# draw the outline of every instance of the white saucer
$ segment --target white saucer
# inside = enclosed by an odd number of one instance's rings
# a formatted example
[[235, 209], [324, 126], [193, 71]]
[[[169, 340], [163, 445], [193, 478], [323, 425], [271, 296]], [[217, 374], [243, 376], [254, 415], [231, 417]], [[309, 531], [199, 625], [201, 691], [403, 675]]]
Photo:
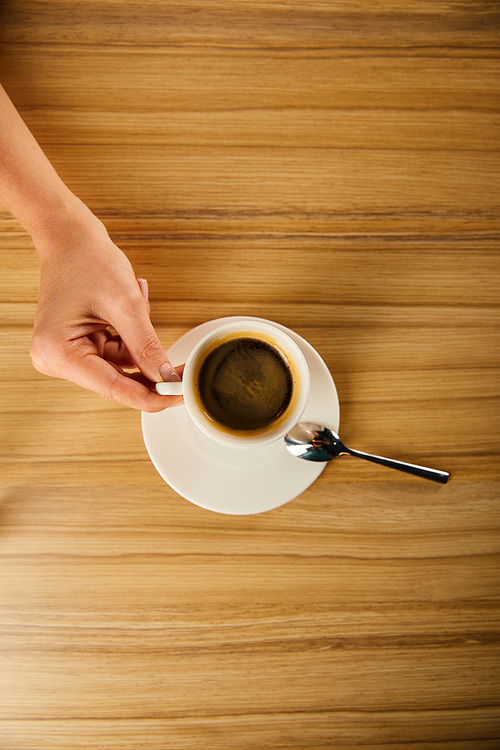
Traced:
[[[256, 514], [276, 508], [295, 498], [311, 485], [322, 472], [326, 464], [306, 461], [292, 456], [286, 449], [283, 440], [268, 446], [245, 449], [223, 447], [207, 437], [194, 425], [182, 405], [154, 414], [142, 412], [142, 432], [147, 451], [158, 473], [177, 493], [196, 505], [215, 512], [236, 515]], [[286, 332], [301, 348], [309, 365], [311, 380], [311, 392], [302, 420], [323, 424], [338, 432], [339, 424], [339, 403], [335, 384], [327, 367], [313, 347], [295, 332], [273, 322], [277, 326]], [[259, 318], [233, 316], [210, 321], [190, 330], [174, 343], [168, 353], [173, 365], [183, 364], [195, 344], [212, 329], [227, 322], [263, 320]]]

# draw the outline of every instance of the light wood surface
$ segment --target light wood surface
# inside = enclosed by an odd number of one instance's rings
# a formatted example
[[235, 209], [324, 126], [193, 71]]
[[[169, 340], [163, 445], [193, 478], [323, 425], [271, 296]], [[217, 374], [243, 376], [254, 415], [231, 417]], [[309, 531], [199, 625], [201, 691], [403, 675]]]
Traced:
[[227, 314], [260, 315], [292, 327], [317, 349], [335, 377], [341, 404], [341, 434], [351, 446], [451, 471], [452, 479], [442, 487], [346, 457], [329, 466], [311, 488], [287, 506], [260, 516], [228, 517], [204, 511], [181, 498], [162, 481], [150, 462], [141, 437], [140, 416], [66, 382], [44, 378], [32, 368], [28, 351], [37, 296], [38, 264], [30, 239], [7, 211], [0, 211], [0, 747], [4, 750], [248, 750], [341, 748], [491, 750], [500, 746], [499, 405], [500, 14], [497, 2], [398, 0], [167, 2], [5, 0], [0, 6], [0, 79], [67, 184], [95, 211], [151, 288], [153, 321], [166, 347], [194, 325]]

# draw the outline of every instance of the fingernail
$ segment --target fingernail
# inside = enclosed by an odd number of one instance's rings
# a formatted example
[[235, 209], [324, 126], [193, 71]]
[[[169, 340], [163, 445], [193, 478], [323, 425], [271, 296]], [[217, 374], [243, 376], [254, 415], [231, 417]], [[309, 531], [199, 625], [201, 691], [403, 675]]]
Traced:
[[145, 301], [148, 301], [148, 283], [146, 279], [144, 278], [137, 278], [137, 281], [139, 285], [142, 295]]
[[160, 374], [164, 382], [174, 382], [181, 381], [181, 378], [170, 362], [165, 362], [159, 369]]

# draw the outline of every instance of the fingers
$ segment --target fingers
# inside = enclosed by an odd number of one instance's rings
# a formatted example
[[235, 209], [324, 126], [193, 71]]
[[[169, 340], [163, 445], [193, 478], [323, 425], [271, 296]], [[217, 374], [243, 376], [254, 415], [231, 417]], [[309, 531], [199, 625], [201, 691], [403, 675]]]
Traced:
[[[149, 412], [158, 412], [182, 402], [182, 397], [161, 396], [153, 390], [154, 384], [140, 372], [126, 374], [122, 367], [135, 366], [135, 362], [129, 365], [130, 356], [124, 344], [105, 329], [81, 338], [62, 342], [59, 337], [38, 334], [32, 341], [31, 354], [34, 366], [41, 373], [66, 379], [92, 391], [109, 400], [139, 410]], [[184, 367], [181, 366], [175, 376], [180, 379]]]
[[153, 382], [161, 380], [176, 380], [180, 379], [161, 344], [149, 317], [148, 303], [146, 297], [148, 292], [146, 279], [138, 279], [137, 291], [130, 297], [117, 302], [110, 311], [109, 320], [123, 340], [135, 364], [146, 377]]
[[[103, 329], [89, 335], [90, 340], [95, 344], [98, 355], [110, 362], [122, 368], [129, 369], [135, 369], [136, 364], [133, 358], [121, 337], [114, 335], [107, 329]], [[144, 301], [146, 302], [149, 315], [148, 283], [145, 278], [136, 278]]]
[[139, 410], [147, 412], [158, 412], [183, 402], [182, 397], [161, 396], [152, 390], [153, 384], [141, 373], [126, 374], [119, 366], [102, 358], [96, 351], [92, 351], [61, 352], [57, 353], [54, 358], [58, 365], [57, 372], [53, 366], [38, 360], [33, 359], [33, 364], [38, 371], [44, 374], [63, 378], [94, 392], [111, 401]]
[[[120, 337], [112, 334], [109, 330], [104, 329], [88, 335], [88, 339], [94, 344], [96, 352], [100, 357], [122, 369], [135, 369], [136, 365], [126, 346]], [[160, 368], [162, 374], [166, 376], [162, 380], [181, 380], [185, 365], [184, 364], [174, 367], [175, 375], [171, 376], [172, 365], [169, 363]], [[129, 377], [134, 377], [130, 373]]]
[[182, 397], [171, 397], [159, 396], [155, 391], [151, 390], [150, 385], [144, 377], [137, 373], [131, 376], [127, 376], [120, 370], [96, 355], [89, 354], [79, 363], [78, 372], [72, 371], [70, 379], [74, 382], [95, 392], [109, 400], [132, 408], [147, 412], [158, 412], [182, 402]]
[[128, 375], [117, 365], [107, 361], [100, 356], [90, 341], [83, 339], [79, 342], [71, 342], [72, 346], [49, 346], [47, 341], [44, 347], [44, 354], [41, 358], [32, 352], [33, 364], [38, 371], [46, 375], [64, 378], [98, 394], [107, 399], [138, 410], [149, 412], [158, 412], [182, 402], [182, 397], [161, 396], [152, 390], [153, 384], [140, 373]]
[[124, 369], [135, 369], [135, 363], [127, 348], [122, 340], [119, 336], [114, 336], [106, 329], [104, 329], [88, 335], [88, 338], [92, 341], [95, 346], [97, 354], [104, 359]]

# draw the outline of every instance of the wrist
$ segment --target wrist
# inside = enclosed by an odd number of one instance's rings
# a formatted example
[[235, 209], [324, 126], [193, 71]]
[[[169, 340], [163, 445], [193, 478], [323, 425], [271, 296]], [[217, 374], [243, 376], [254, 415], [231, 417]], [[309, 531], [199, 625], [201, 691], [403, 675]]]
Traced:
[[79, 245], [92, 234], [107, 232], [103, 224], [80, 199], [68, 191], [68, 195], [61, 196], [48, 207], [42, 214], [37, 216], [26, 228], [32, 238], [38, 253], [42, 260], [47, 254], [61, 251], [66, 252], [71, 248]]

